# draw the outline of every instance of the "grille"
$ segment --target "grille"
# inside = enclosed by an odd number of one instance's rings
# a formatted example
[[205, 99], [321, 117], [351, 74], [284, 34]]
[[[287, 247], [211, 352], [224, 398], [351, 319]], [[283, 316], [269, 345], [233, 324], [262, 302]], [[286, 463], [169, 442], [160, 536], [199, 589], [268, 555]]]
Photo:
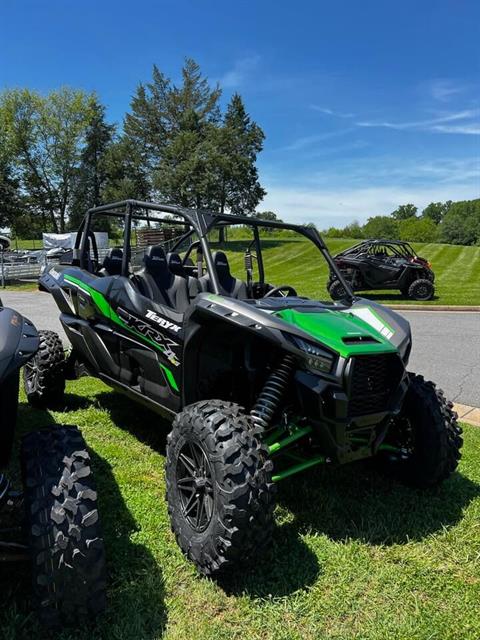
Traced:
[[402, 375], [403, 367], [397, 355], [393, 354], [374, 356], [360, 356], [353, 358], [350, 376], [349, 405], [349, 415], [354, 416], [379, 412], [385, 410], [393, 393], [397, 388]]

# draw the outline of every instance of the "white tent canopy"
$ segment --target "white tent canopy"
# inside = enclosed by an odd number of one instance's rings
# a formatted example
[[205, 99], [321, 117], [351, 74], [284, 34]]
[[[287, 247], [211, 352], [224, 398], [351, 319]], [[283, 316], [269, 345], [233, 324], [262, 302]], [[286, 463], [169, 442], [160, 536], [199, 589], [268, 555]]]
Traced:
[[[50, 249], [59, 248], [70, 249], [74, 247], [77, 234], [76, 232], [60, 234], [50, 233], [42, 233], [43, 241], [43, 245], [45, 249]], [[95, 232], [95, 237], [98, 249], [107, 249], [109, 245], [108, 232]]]

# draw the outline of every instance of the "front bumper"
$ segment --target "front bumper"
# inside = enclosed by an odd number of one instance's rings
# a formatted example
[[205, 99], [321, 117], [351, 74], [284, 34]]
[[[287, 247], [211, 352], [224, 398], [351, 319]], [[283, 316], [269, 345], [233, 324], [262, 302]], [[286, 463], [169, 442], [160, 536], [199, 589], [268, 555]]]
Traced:
[[370, 457], [376, 453], [385, 436], [391, 418], [399, 413], [409, 385], [409, 379], [405, 372], [380, 410], [352, 415], [352, 401], [348, 394], [348, 381], [344, 388], [307, 371], [299, 370], [295, 373], [296, 391], [301, 413], [314, 428], [316, 443], [324, 454], [337, 463], [344, 463], [359, 459]]

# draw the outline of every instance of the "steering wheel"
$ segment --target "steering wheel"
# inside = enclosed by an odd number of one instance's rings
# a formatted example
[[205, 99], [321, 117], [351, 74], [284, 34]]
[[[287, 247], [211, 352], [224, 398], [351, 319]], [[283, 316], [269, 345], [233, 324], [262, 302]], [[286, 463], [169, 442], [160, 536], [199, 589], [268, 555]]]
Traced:
[[271, 289], [263, 298], [268, 298], [273, 296], [278, 297], [296, 296], [298, 295], [296, 291], [292, 286], [288, 285], [281, 285]]

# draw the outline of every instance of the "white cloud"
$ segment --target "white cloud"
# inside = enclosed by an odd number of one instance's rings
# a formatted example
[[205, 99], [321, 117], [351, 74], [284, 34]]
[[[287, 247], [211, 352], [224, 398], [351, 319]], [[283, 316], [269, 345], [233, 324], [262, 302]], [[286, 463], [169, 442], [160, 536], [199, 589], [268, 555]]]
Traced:
[[[468, 109], [441, 115], [437, 117], [426, 120], [401, 122], [379, 121], [360, 121], [356, 122], [356, 126], [365, 127], [389, 128], [396, 130], [419, 130], [443, 133], [455, 133], [471, 135], [478, 133], [478, 118], [480, 113], [478, 109]], [[470, 121], [464, 122], [456, 126], [444, 126], [445, 123], [463, 121]]]
[[310, 105], [310, 109], [319, 112], [323, 114], [337, 117], [342, 118], [350, 118], [354, 117], [354, 113], [348, 113], [335, 111], [329, 108], [323, 107], [314, 104]]
[[346, 162], [336, 170], [311, 175], [309, 182], [323, 181], [327, 184], [333, 184], [344, 185], [346, 175], [351, 183], [361, 187], [369, 186], [373, 183], [377, 186], [391, 186], [420, 185], [424, 186], [449, 184], [453, 183], [468, 184], [477, 184], [480, 192], [480, 158], [474, 157], [458, 159], [444, 158], [438, 158], [431, 160], [400, 158], [385, 156], [376, 156], [354, 161]]
[[331, 139], [340, 136], [342, 136], [354, 130], [350, 127], [350, 128], [331, 131], [309, 136], [301, 137], [293, 141], [293, 142], [282, 148], [278, 151], [295, 151], [303, 149], [312, 145], [316, 143]]
[[449, 126], [445, 125], [439, 125], [432, 127], [431, 131], [437, 131], [443, 133], [459, 134], [472, 135], [480, 135], [480, 123], [476, 124], [472, 124], [460, 125]]
[[420, 210], [433, 201], [460, 200], [478, 197], [478, 186], [460, 183], [441, 186], [407, 187], [390, 187], [386, 186], [333, 189], [316, 189], [310, 185], [309, 187], [286, 187], [275, 184], [265, 184], [268, 192], [259, 209], [275, 211], [284, 221], [298, 223], [314, 222], [321, 229], [334, 225], [342, 226], [356, 219], [364, 223], [369, 216], [388, 214], [400, 204], [412, 201]]
[[222, 87], [229, 88], [237, 88], [245, 83], [249, 75], [253, 72], [260, 62], [260, 56], [256, 55], [254, 56], [246, 57], [239, 59], [234, 63], [233, 67], [229, 70], [220, 78], [219, 82]]
[[464, 92], [466, 89], [465, 85], [461, 85], [450, 79], [435, 79], [430, 84], [430, 93], [434, 99], [443, 102], [448, 102], [452, 96], [454, 96]]

